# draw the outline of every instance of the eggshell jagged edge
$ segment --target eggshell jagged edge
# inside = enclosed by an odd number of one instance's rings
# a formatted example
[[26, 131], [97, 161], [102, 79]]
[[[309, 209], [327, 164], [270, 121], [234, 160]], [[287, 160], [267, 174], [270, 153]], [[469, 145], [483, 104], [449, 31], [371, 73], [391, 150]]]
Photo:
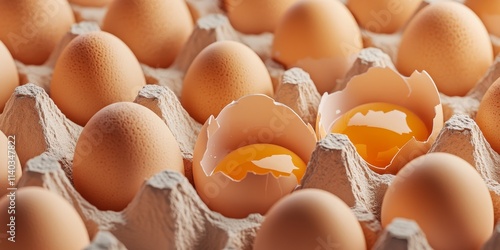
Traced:
[[[443, 126], [443, 111], [441, 102], [438, 91], [432, 79], [426, 71], [415, 72], [409, 77], [402, 76], [390, 68], [382, 68], [374, 67], [369, 69], [366, 73], [353, 77], [346, 86], [344, 90], [329, 94], [324, 93], [319, 107], [316, 128], [318, 138], [325, 138], [329, 129], [335, 120], [351, 109], [362, 104], [374, 102], [386, 102], [396, 104], [408, 108], [417, 114], [424, 122], [428, 128], [430, 134], [427, 140], [422, 142], [418, 141], [414, 138], [407, 142], [399, 151], [395, 156], [390, 164], [383, 169], [367, 163], [371, 168], [380, 174], [395, 174], [408, 162], [412, 159], [427, 152], [436, 138]], [[331, 109], [335, 106], [335, 110]]]
[[[259, 94], [245, 96], [227, 105], [215, 119], [212, 115], [202, 127], [194, 150], [193, 171], [196, 187], [199, 195], [210, 207], [210, 201], [221, 199], [224, 200], [227, 194], [243, 193], [254, 197], [246, 197], [246, 200], [260, 200], [265, 204], [270, 199], [275, 199], [282, 196], [282, 189], [293, 190], [298, 184], [295, 175], [275, 177], [272, 173], [260, 175], [250, 172], [240, 181], [235, 181], [222, 172], [213, 173], [219, 161], [232, 151], [246, 145], [258, 143], [270, 143], [284, 147], [296, 153], [304, 162], [308, 163], [316, 145], [316, 137], [312, 126], [306, 123], [290, 108], [283, 104], [275, 102], [272, 98]], [[266, 193], [266, 197], [258, 197], [262, 192]], [[259, 188], [265, 190], [260, 193]], [[220, 195], [222, 191], [226, 194]], [[224, 202], [220, 200], [216, 203]]]

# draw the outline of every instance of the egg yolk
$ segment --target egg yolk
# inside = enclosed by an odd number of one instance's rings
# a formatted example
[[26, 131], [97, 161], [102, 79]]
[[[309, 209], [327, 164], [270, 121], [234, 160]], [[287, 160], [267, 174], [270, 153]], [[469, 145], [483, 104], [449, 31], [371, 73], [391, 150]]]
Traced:
[[427, 128], [423, 121], [414, 113], [406, 108], [398, 105], [376, 102], [378, 103], [370, 103], [358, 106], [348, 111], [335, 121], [331, 129], [331, 133], [339, 133], [347, 135], [356, 148], [360, 156], [369, 163], [378, 167], [384, 167], [390, 164], [392, 160], [397, 153], [410, 139], [415, 138], [419, 141], [425, 141], [429, 135]]
[[222, 172], [234, 180], [239, 181], [245, 178], [246, 174], [250, 172], [260, 175], [271, 173], [276, 177], [285, 176], [289, 176], [294, 173], [299, 183], [305, 173], [306, 165], [302, 159], [293, 152], [281, 146], [270, 144], [251, 144], [237, 149], [231, 152], [223, 158], [221, 162], [216, 167], [213, 173]]

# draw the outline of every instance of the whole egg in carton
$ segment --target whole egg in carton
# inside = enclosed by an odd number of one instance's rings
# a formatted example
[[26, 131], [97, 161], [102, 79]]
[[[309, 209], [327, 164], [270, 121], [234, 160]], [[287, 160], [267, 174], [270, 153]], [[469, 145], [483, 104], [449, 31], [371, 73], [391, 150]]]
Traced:
[[[90, 249], [103, 242], [111, 249], [123, 247], [116, 239], [123, 242], [127, 248], [134, 249], [166, 247], [192, 249], [197, 249], [209, 246], [214, 248], [251, 249], [253, 240], [263, 218], [256, 214], [244, 219], [228, 219], [209, 210], [199, 198], [189, 182], [180, 175], [170, 172], [163, 172], [147, 181], [132, 203], [122, 212], [99, 211], [82, 199], [72, 187], [70, 178], [73, 152], [81, 127], [69, 121], [57, 109], [43, 90], [32, 85], [27, 85], [18, 88], [9, 102], [5, 111], [0, 117], [0, 127], [3, 132], [29, 136], [30, 141], [18, 142], [22, 145], [29, 145], [20, 154], [20, 158], [30, 162], [25, 165], [26, 171], [20, 182], [20, 186], [41, 186], [60, 194], [73, 204], [84, 220], [88, 230], [95, 240]], [[385, 191], [392, 181], [392, 176], [375, 174], [359, 156], [351, 142], [344, 136], [332, 134], [321, 140], [312, 155], [301, 188], [320, 188], [337, 195], [352, 208], [361, 223], [369, 247], [377, 249], [392, 249], [399, 236], [407, 239], [407, 248], [429, 248], [424, 236], [414, 222], [398, 220], [383, 231], [380, 224], [380, 205]], [[448, 152], [462, 157], [480, 172], [488, 185], [495, 207], [495, 219], [498, 220], [498, 182], [494, 168], [500, 162], [498, 154], [492, 150], [471, 118], [463, 114], [474, 116], [480, 100], [489, 86], [500, 74], [496, 60], [486, 75], [466, 97], [443, 98], [446, 123], [429, 152]], [[182, 70], [167, 70], [148, 68], [143, 65], [143, 70], [164, 76], [150, 79], [171, 87], [173, 92], [166, 88], [147, 86], [140, 93], [135, 101], [153, 110], [165, 121], [179, 142], [187, 170], [192, 158], [194, 145], [201, 125], [192, 120], [176, 100], [175, 85], [180, 91], [182, 80], [174, 84], [167, 79], [182, 79]], [[315, 124], [319, 96], [306, 73], [298, 69], [284, 71], [278, 66], [276, 71], [277, 89], [275, 99], [288, 105], [307, 122]], [[192, 49], [185, 49], [177, 59], [186, 70], [194, 56], [205, 46], [200, 46], [200, 41], [208, 45], [215, 40], [241, 37], [231, 27], [225, 18], [221, 15], [208, 17], [200, 21], [195, 31], [197, 39], [190, 39]], [[340, 81], [347, 85], [349, 77], [363, 73], [371, 66], [383, 66], [394, 67], [386, 55], [375, 49], [362, 50], [345, 80]], [[201, 230], [184, 234], [181, 230], [170, 230], [180, 225]], [[488, 249], [495, 249], [495, 241], [499, 230], [484, 247]], [[145, 220], [157, 222], [150, 226], [140, 222]], [[259, 36], [249, 36], [255, 40]], [[185, 212], [179, 215], [178, 209]]]

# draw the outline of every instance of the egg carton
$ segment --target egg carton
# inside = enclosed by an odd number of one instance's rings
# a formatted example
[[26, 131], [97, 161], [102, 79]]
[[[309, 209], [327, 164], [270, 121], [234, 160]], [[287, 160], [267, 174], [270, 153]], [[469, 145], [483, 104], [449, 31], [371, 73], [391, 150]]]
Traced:
[[[18, 155], [25, 171], [17, 186], [40, 186], [60, 195], [73, 205], [84, 221], [92, 241], [87, 249], [249, 249], [264, 217], [258, 214], [253, 214], [243, 219], [231, 219], [209, 209], [201, 200], [193, 187], [192, 170], [193, 150], [201, 125], [192, 119], [178, 101], [182, 84], [182, 78], [194, 58], [203, 48], [216, 41], [233, 40], [247, 44], [265, 61], [276, 88], [274, 99], [289, 106], [307, 123], [315, 124], [320, 97], [307, 73], [297, 68], [286, 70], [270, 58], [271, 34], [255, 35], [243, 35], [233, 29], [215, 0], [190, 0], [191, 9], [201, 17], [187, 44], [171, 67], [167, 69], [155, 69], [142, 64], [148, 83], [156, 84], [145, 86], [134, 101], [149, 108], [162, 118], [177, 139], [183, 155], [186, 172], [186, 177], [174, 172], [164, 171], [147, 180], [129, 206], [121, 212], [101, 211], [81, 197], [72, 185], [72, 161], [76, 142], [83, 128], [65, 117], [49, 97], [50, 79], [55, 61], [66, 44], [79, 34], [99, 29], [98, 25], [89, 21], [100, 21], [105, 12], [104, 8], [88, 8], [72, 5], [81, 23], [74, 25], [47, 62], [42, 66], [25, 65], [17, 61], [22, 83], [29, 83], [17, 88], [0, 116], [0, 129], [6, 134], [16, 134]], [[395, 176], [374, 173], [362, 159], [346, 136], [337, 134], [331, 134], [318, 142], [309, 162], [307, 170], [299, 188], [319, 188], [335, 194], [350, 206], [361, 223], [369, 249], [431, 249], [423, 233], [415, 222], [402, 219], [395, 220], [383, 231], [380, 222], [380, 209], [384, 193]], [[477, 169], [487, 184], [494, 203], [495, 222], [500, 218], [500, 177], [495, 169], [500, 166], [500, 157], [488, 144], [473, 119], [481, 99], [487, 89], [500, 75], [500, 57], [494, 63], [475, 88], [464, 97], [449, 97], [441, 95], [446, 122], [429, 152], [447, 152], [460, 156]], [[366, 72], [372, 67], [394, 67], [392, 60], [397, 45], [398, 35], [379, 35], [363, 31], [364, 42], [379, 48], [369, 48], [361, 51], [353, 66], [344, 79], [338, 82], [335, 90], [342, 90], [352, 77]], [[500, 225], [498, 225], [483, 249], [500, 249]]]

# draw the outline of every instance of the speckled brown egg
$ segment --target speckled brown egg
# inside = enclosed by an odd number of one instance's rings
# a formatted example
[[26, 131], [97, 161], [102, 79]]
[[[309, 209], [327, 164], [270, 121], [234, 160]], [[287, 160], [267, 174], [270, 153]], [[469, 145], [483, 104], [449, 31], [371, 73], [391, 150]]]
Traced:
[[174, 60], [191, 34], [193, 27], [192, 17], [188, 8], [184, 0], [150, 0], [146, 1], [128, 0], [115, 0], [110, 5], [102, 25], [103, 30], [114, 34], [125, 42], [131, 49], [137, 57], [140, 62], [153, 67], [158, 67], [165, 68], [171, 65]]
[[500, 153], [500, 90], [500, 79], [497, 79], [488, 89], [483, 98], [481, 102], [475, 119], [483, 134], [492, 147], [496, 152]]
[[338, 79], [342, 79], [352, 65], [357, 53], [363, 48], [360, 30], [353, 16], [342, 2], [335, 0], [299, 0], [288, 9], [280, 20], [275, 30], [275, 37], [272, 46], [272, 58], [287, 68], [300, 67], [310, 74], [318, 91], [322, 93], [332, 91]]
[[[66, 200], [54, 193], [45, 189], [38, 187], [24, 187], [15, 191], [15, 195], [4, 196], [0, 200], [0, 222], [2, 226], [2, 233], [5, 234], [0, 241], [0, 249], [18, 250], [39, 249], [62, 250], [79, 250], [85, 248], [89, 243], [89, 236], [87, 230], [83, 221], [77, 212]], [[14, 226], [8, 226], [11, 222], [11, 216], [14, 216]], [[14, 199], [14, 208], [13, 210], [11, 200]], [[13, 236], [14, 242], [8, 239]], [[9, 232], [12, 228], [13, 233]]]
[[268, 72], [264, 64], [257, 54], [248, 47], [240, 43], [232, 41], [220, 41], [207, 46], [194, 60], [187, 72], [184, 80], [181, 98], [181, 102], [183, 106], [196, 121], [203, 123], [212, 115], [217, 116], [222, 109], [228, 104], [248, 94], [265, 94], [269, 96], [273, 96], [273, 86]]
[[372, 0], [368, 1], [364, 0], [348, 0], [346, 5], [356, 18], [361, 27], [372, 32], [379, 33], [393, 33], [401, 29], [404, 25], [416, 11], [422, 2], [422, 0], [407, 0], [403, 1], [399, 0]]
[[291, 250], [316, 249], [343, 249], [347, 250], [352, 249], [361, 250], [366, 249], [365, 238], [361, 227], [356, 217], [349, 207], [338, 197], [328, 192], [317, 189], [303, 189], [286, 196], [277, 202], [266, 215], [261, 227], [258, 232], [254, 244], [254, 250], [286, 249]]
[[403, 34], [396, 61], [396, 68], [405, 76], [411, 75], [415, 70], [428, 72], [435, 82], [439, 91], [449, 96], [463, 96], [472, 88], [485, 73], [493, 60], [493, 50], [487, 30], [475, 13], [462, 4], [451, 1], [444, 1], [430, 4], [417, 13], [409, 23]]
[[5, 0], [0, 0], [0, 40], [4, 42], [14, 58], [26, 64], [42, 64], [46, 61], [53, 50], [75, 21], [72, 10], [66, 0], [52, 0], [48, 1], [38, 0], [21, 0], [17, 1]]
[[500, 1], [494, 0], [467, 0], [463, 3], [473, 10], [480, 18], [489, 32], [495, 36], [500, 37]]
[[101, 210], [110, 210], [119, 211], [125, 208], [139, 190], [143, 182], [155, 174], [167, 169], [184, 173], [183, 159], [177, 142], [166, 124], [153, 112], [147, 108], [138, 104], [127, 102], [119, 102], [105, 107], [93, 116], [84, 128], [77, 142], [74, 158], [73, 173], [74, 187], [87, 200]]
[[6, 103], [13, 93], [15, 88], [19, 85], [19, 77], [15, 63], [11, 55], [5, 46], [0, 40], [0, 113], [2, 113]]
[[385, 193], [381, 209], [381, 222], [384, 229], [396, 218], [404, 218], [416, 221], [433, 249], [480, 249], [492, 234], [494, 225], [494, 210], [492, 200], [487, 186], [481, 176], [473, 166], [458, 156], [446, 153], [429, 153], [413, 160], [400, 170]]
[[145, 79], [140, 65], [132, 52], [120, 39], [109, 33], [99, 31], [80, 35], [69, 43], [60, 56], [55, 66], [50, 88], [51, 97], [60, 110], [71, 120], [83, 126], [97, 111], [110, 104], [122, 101], [133, 101], [141, 88], [145, 85]]
[[266, 32], [274, 32], [276, 26], [279, 20], [288, 8], [298, 0], [276, 0], [272, 1], [266, 0], [222, 0], [222, 7], [226, 12], [232, 26], [237, 30], [243, 33], [254, 34], [258, 34]]

